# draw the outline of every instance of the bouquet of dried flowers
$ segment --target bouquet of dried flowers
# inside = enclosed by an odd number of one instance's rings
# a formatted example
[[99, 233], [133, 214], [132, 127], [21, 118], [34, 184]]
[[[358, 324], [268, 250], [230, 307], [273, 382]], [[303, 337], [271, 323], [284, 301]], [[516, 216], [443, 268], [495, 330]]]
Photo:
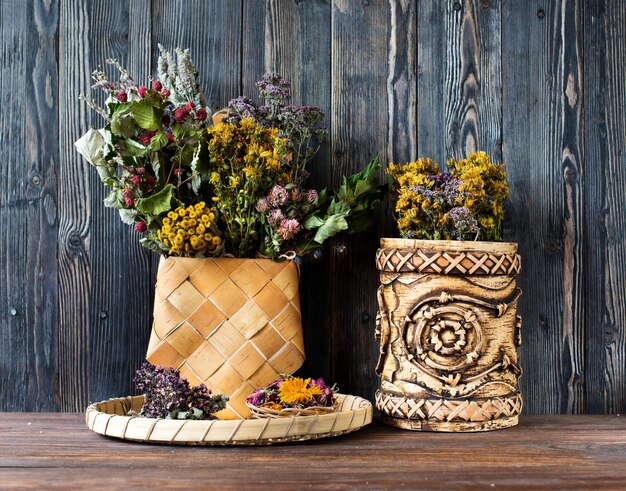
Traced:
[[326, 409], [331, 410], [336, 401], [335, 394], [337, 390], [336, 386], [331, 387], [326, 384], [323, 378], [313, 379], [309, 378], [305, 379], [297, 377], [289, 376], [273, 382], [265, 388], [255, 390], [246, 400], [251, 409], [257, 408], [274, 412], [280, 412], [284, 411], [288, 414], [294, 413], [309, 409], [313, 411]]
[[287, 253], [303, 255], [320, 246], [324, 241], [340, 232], [354, 233], [364, 230], [369, 224], [371, 214], [385, 193], [375, 177], [379, 162], [375, 159], [360, 173], [345, 179], [338, 190], [314, 190], [305, 185], [309, 175], [307, 167], [327, 133], [321, 122], [324, 115], [317, 106], [291, 104], [290, 82], [274, 73], [268, 73], [257, 84], [261, 105], [243, 96], [230, 101], [225, 118], [213, 118], [200, 87], [198, 72], [191, 60], [189, 51], [176, 50], [176, 59], [159, 44], [158, 77], [146, 86], [139, 86], [116, 60], [107, 61], [120, 72], [119, 81], [110, 81], [103, 71], [93, 72], [94, 88], [103, 90], [106, 96], [104, 107], [84, 98], [107, 121], [104, 128], [88, 131], [76, 144], [78, 150], [97, 170], [103, 183], [110, 188], [104, 205], [118, 209], [122, 220], [143, 234], [141, 244], [162, 254], [192, 257], [222, 256], [251, 257], [259, 255], [276, 259]]
[[179, 370], [158, 366], [145, 362], [136, 373], [134, 380], [135, 386], [137, 390], [144, 393], [145, 402], [138, 416], [153, 418], [176, 419], [192, 419], [196, 420], [207, 419], [214, 419], [213, 414], [225, 408], [228, 398], [223, 395], [212, 395], [210, 390], [203, 384], [194, 387], [190, 386], [186, 378], [180, 376]]
[[449, 171], [439, 172], [439, 165], [427, 157], [402, 165], [390, 163], [387, 172], [390, 177], [391, 192], [395, 207], [395, 213], [400, 234], [405, 238], [432, 239], [476, 240], [497, 241], [502, 240], [502, 223], [504, 215], [504, 201], [509, 196], [504, 165], [493, 164], [486, 153], [481, 151], [470, 154], [467, 158], [460, 160], [450, 159], [448, 163]]

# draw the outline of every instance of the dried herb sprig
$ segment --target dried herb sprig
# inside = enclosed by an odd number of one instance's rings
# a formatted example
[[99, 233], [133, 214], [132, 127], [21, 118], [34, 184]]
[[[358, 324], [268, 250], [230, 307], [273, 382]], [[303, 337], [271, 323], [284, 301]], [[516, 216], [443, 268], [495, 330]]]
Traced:
[[186, 378], [180, 376], [179, 370], [145, 362], [136, 373], [134, 383], [137, 390], [145, 394], [145, 402], [139, 414], [141, 416], [151, 418], [178, 419], [192, 419], [197, 420], [214, 419], [213, 414], [225, 408], [228, 398], [223, 395], [212, 395], [210, 390], [203, 384], [191, 388]]

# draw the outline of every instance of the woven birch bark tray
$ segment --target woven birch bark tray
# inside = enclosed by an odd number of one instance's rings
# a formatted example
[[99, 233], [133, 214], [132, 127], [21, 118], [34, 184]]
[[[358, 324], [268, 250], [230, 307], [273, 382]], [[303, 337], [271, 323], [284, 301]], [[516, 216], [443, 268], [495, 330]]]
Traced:
[[126, 415], [130, 409], [140, 411], [144, 401], [143, 396], [117, 398], [92, 404], [86, 409], [86, 422], [89, 429], [101, 435], [138, 442], [159, 443], [176, 445], [229, 446], [248, 446], [305, 441], [337, 436], [358, 430], [372, 421], [372, 403], [358, 396], [337, 394], [337, 411], [325, 414], [274, 418], [227, 420], [173, 420], [146, 418]]

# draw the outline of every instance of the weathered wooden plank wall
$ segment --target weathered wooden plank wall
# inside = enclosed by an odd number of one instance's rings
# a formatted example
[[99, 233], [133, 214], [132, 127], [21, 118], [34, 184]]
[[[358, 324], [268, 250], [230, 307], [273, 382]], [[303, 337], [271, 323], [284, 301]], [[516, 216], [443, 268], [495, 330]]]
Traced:
[[[25, 0], [1, 0], [0, 130], [2, 135], [0, 197], [0, 410], [81, 410], [89, 401], [129, 393], [131, 374], [141, 360], [147, 342], [156, 258], [138, 246], [137, 237], [100, 203], [105, 193], [96, 177], [74, 151], [73, 142], [98, 119], [76, 100], [88, 90], [90, 70], [115, 56], [140, 80], [154, 72], [158, 45], [191, 47], [212, 106], [220, 109], [231, 96], [253, 92], [252, 83], [267, 70], [277, 70], [292, 80], [297, 101], [321, 104], [331, 136], [314, 163], [316, 187], [339, 183], [342, 174], [353, 172], [375, 154], [400, 163], [424, 154], [440, 161], [480, 148], [508, 165], [511, 192], [506, 237], [519, 242], [525, 269], [521, 278], [525, 341], [522, 351], [526, 411], [537, 413], [626, 411], [626, 172], [624, 162], [626, 143], [626, 11], [620, 0], [553, 0], [535, 4], [513, 0], [420, 1], [416, 0], [240, 0]], [[373, 338], [377, 276], [372, 264], [378, 237], [394, 233], [388, 211], [382, 209], [370, 234], [334, 242], [321, 260], [304, 264], [301, 289], [308, 356], [304, 370], [336, 380], [343, 390], [371, 397], [377, 384], [374, 369], [376, 347]]]

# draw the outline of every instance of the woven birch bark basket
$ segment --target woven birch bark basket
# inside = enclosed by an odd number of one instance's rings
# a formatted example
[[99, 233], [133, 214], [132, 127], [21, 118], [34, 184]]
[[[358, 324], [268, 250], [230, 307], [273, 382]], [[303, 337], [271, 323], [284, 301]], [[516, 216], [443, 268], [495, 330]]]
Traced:
[[213, 392], [227, 395], [230, 399], [225, 409], [216, 415], [221, 419], [241, 419], [250, 415], [245, 399], [254, 389], [268, 385], [282, 374], [292, 373], [301, 366], [305, 358], [298, 289], [299, 277], [297, 266], [291, 261], [276, 262], [268, 259], [209, 258], [203, 259], [170, 257], [161, 259], [157, 275], [153, 324], [147, 354], [148, 362], [176, 368], [193, 386], [204, 382]]
[[376, 337], [380, 344], [380, 356], [376, 370], [381, 378], [381, 386], [376, 395], [376, 404], [385, 423], [410, 430], [457, 432], [472, 432], [492, 430], [516, 425], [522, 408], [522, 397], [517, 386], [522, 371], [518, 363], [517, 347], [521, 344], [521, 319], [517, 314], [517, 303], [521, 292], [516, 286], [516, 277], [521, 267], [515, 243], [381, 239], [381, 248], [377, 251], [376, 262], [380, 275]]

